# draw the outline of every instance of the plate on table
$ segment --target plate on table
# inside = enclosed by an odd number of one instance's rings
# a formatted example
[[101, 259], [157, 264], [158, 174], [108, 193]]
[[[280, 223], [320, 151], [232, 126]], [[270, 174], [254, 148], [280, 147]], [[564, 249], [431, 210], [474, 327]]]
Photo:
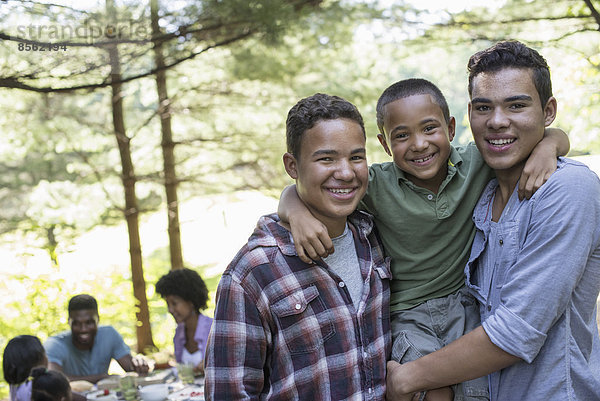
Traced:
[[89, 401], [117, 401], [117, 397], [116, 392], [111, 390], [105, 389], [106, 390], [102, 390], [91, 392], [87, 394], [86, 395], [86, 399]]
[[204, 386], [188, 386], [176, 391], [175, 391], [168, 396], [168, 400], [173, 401], [204, 401]]
[[97, 382], [96, 385], [98, 390], [104, 390], [106, 389], [111, 390], [115, 390], [119, 388], [119, 377], [117, 376], [109, 376]]
[[155, 371], [149, 375], [136, 377], [136, 385], [141, 386], [145, 386], [153, 384], [163, 383], [167, 383], [172, 381], [176, 378], [171, 368], [165, 370]]

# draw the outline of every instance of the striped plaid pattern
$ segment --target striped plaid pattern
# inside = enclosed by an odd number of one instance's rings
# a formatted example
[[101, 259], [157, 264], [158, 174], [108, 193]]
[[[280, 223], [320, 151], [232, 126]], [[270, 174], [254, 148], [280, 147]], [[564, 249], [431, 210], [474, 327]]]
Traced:
[[357, 253], [364, 282], [362, 298], [356, 312], [347, 290], [339, 277], [330, 271], [325, 264], [307, 265], [297, 257], [289, 232], [277, 224], [277, 214], [261, 217], [253, 234], [225, 271], [218, 286], [215, 316], [206, 351], [205, 396], [207, 400], [385, 400], [385, 371], [391, 348], [389, 315], [390, 279], [389, 261], [385, 259], [368, 215], [357, 212], [350, 217], [350, 226], [354, 233]]

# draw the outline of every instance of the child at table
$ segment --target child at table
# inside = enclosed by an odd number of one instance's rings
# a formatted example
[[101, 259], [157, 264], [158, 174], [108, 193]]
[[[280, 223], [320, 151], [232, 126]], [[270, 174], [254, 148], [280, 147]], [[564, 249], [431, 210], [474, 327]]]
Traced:
[[20, 335], [10, 340], [4, 349], [3, 358], [3, 370], [5, 381], [9, 384], [11, 401], [30, 401], [31, 397], [31, 380], [29, 380], [32, 369], [40, 366], [44, 368], [48, 365], [45, 351], [40, 341], [37, 337], [29, 335]]
[[31, 393], [31, 401], [72, 401], [72, 394], [70, 385], [68, 380], [64, 374], [58, 371], [47, 370], [45, 367], [37, 367], [31, 371], [32, 380]]

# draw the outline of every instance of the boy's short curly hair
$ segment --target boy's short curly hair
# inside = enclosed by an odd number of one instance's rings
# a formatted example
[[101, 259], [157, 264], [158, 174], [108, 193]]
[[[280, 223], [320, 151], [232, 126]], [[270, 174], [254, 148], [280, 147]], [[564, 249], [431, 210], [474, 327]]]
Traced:
[[306, 131], [312, 128], [322, 120], [332, 120], [345, 118], [354, 121], [359, 124], [364, 135], [366, 136], [365, 131], [363, 118], [357, 108], [353, 104], [342, 98], [337, 96], [320, 93], [315, 94], [300, 100], [289, 110], [286, 122], [286, 129], [287, 151], [296, 158], [300, 157], [301, 140]]
[[446, 123], [450, 123], [450, 113], [448, 104], [441, 90], [434, 83], [422, 78], [411, 78], [399, 81], [391, 85], [383, 91], [378, 100], [376, 108], [376, 113], [377, 123], [380, 133], [384, 134], [383, 129], [385, 114], [385, 106], [394, 101], [417, 95], [431, 95], [435, 102], [441, 109]]
[[208, 300], [208, 290], [205, 283], [199, 274], [195, 271], [188, 268], [172, 270], [167, 274], [162, 276], [155, 285], [156, 292], [164, 298], [169, 295], [176, 295], [187, 301], [192, 302], [197, 312], [201, 310], [206, 309]]

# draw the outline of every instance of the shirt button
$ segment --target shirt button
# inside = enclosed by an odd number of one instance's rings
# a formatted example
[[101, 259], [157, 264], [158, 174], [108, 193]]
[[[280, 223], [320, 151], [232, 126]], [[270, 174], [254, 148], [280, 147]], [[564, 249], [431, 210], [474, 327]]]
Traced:
[[297, 303], [295, 306], [296, 311], [297, 310], [300, 310], [301, 308], [301, 304]]
[[487, 310], [490, 311], [491, 311], [492, 308], [491, 305], [487, 305]]
[[373, 391], [372, 387], [371, 389], [370, 387], [368, 391], [369, 393], [370, 395]]
[[428, 194], [427, 197], [428, 200], [432, 200], [433, 199], [433, 195], [432, 194]]
[[500, 246], [501, 245], [503, 245], [503, 241], [501, 238], [499, 241]]
[[341, 288], [345, 287], [345, 283], [342, 281], [338, 283], [339, 287]]
[[366, 359], [367, 359], [368, 356], [367, 352], [363, 352], [363, 358]]

